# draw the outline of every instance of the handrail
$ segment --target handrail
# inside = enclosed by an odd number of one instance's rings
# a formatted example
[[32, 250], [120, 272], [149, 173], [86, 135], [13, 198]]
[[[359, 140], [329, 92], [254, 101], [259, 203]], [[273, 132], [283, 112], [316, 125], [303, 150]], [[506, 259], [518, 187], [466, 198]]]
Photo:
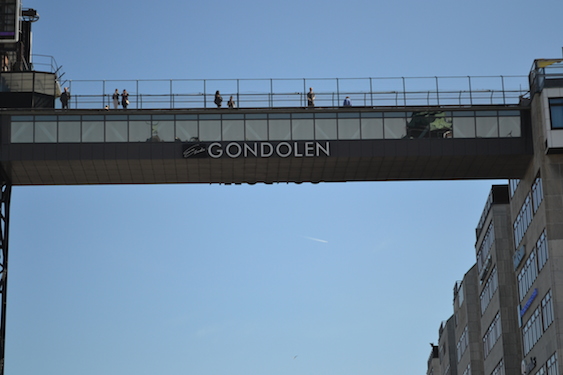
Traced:
[[120, 94], [124, 88], [129, 92], [130, 108], [142, 109], [163, 108], [216, 108], [213, 102], [215, 91], [219, 90], [223, 98], [223, 108], [232, 95], [238, 107], [305, 107], [307, 102], [306, 95], [310, 86], [316, 93], [315, 106], [332, 107], [341, 105], [345, 97], [349, 96], [354, 106], [386, 106], [435, 105], [518, 104], [521, 98], [529, 94], [527, 76], [452, 76], [448, 77], [334, 78], [294, 79], [194, 79], [160, 80], [156, 79], [142, 80], [69, 80], [68, 85], [71, 95], [71, 108], [102, 108], [106, 105], [112, 107], [111, 96], [116, 88]]

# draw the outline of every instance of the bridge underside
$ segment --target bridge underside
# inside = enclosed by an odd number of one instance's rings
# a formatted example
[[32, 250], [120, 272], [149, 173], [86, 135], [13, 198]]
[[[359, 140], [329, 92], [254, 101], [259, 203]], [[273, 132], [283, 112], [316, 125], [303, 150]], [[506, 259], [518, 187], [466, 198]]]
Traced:
[[220, 183], [333, 182], [356, 181], [410, 180], [490, 179], [521, 178], [532, 159], [532, 150], [525, 137], [519, 138], [469, 139], [412, 139], [335, 141], [330, 143], [330, 156], [304, 157], [273, 155], [269, 157], [223, 157], [183, 158], [183, 151], [190, 143], [129, 143], [71, 144], [4, 144], [2, 150], [2, 163], [13, 185], [74, 185], [99, 184]]

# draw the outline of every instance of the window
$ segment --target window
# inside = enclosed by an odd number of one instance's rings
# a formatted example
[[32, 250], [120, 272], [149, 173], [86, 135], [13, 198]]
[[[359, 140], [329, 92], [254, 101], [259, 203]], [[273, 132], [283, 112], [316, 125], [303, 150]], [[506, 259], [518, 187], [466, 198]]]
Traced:
[[543, 329], [545, 332], [554, 320], [553, 303], [551, 296], [551, 289], [541, 301], [542, 313]]
[[538, 269], [541, 271], [545, 265], [548, 259], [548, 253], [547, 240], [546, 235], [544, 230], [540, 236], [536, 244], [537, 253], [538, 257]]
[[457, 362], [459, 363], [469, 344], [468, 332], [468, 328], [469, 327], [465, 326], [464, 330], [457, 344]]
[[551, 129], [563, 129], [563, 98], [550, 98], [549, 101], [551, 121]]
[[533, 218], [533, 213], [531, 203], [531, 193], [528, 194], [521, 208], [513, 225], [514, 233], [514, 238], [515, 246], [518, 247], [526, 232]]
[[488, 279], [482, 291], [480, 296], [481, 314], [483, 314], [488, 306], [494, 294], [498, 287], [498, 277], [496, 267], [491, 271], [491, 274]]
[[540, 205], [543, 200], [543, 193], [542, 180], [538, 173], [538, 176], [536, 177], [532, 186], [532, 203], [534, 215], [536, 213]]
[[548, 360], [546, 364], [547, 371], [547, 375], [557, 375], [558, 373], [558, 368], [557, 355], [555, 352]]
[[493, 370], [491, 373], [491, 375], [505, 375], [504, 363], [502, 359]]
[[523, 337], [524, 355], [527, 355], [534, 346], [540, 339], [543, 333], [540, 316], [539, 308], [537, 308], [529, 319], [524, 326], [522, 333]]
[[490, 353], [493, 347], [496, 343], [500, 337], [502, 332], [500, 317], [500, 313], [497, 313], [493, 321], [487, 330], [483, 338], [484, 357], [486, 358]]
[[514, 179], [510, 179], [509, 182], [509, 187], [510, 197], [514, 197], [513, 196], [520, 182], [520, 180], [519, 179], [515, 180]]
[[517, 277], [518, 281], [518, 287], [520, 295], [520, 301], [522, 301], [531, 287], [534, 281], [536, 280], [538, 273], [535, 250], [531, 252], [531, 253], [523, 267]]
[[494, 227], [492, 221], [491, 222], [481, 244], [479, 250], [477, 254], [477, 262], [478, 270], [480, 273], [487, 260], [492, 246], [494, 242], [495, 236]]

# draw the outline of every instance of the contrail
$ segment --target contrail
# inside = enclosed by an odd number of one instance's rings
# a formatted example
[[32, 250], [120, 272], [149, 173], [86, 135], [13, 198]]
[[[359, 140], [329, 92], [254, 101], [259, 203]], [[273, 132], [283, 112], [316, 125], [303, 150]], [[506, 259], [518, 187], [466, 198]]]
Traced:
[[324, 243], [328, 243], [328, 241], [316, 238], [305, 236], [303, 236], [304, 238], [319, 242]]

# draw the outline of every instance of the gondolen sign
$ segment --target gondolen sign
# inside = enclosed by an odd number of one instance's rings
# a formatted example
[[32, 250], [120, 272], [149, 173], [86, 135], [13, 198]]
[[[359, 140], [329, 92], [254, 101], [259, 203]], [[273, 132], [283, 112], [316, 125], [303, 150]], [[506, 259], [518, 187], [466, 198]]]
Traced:
[[279, 157], [284, 158], [293, 157], [300, 158], [330, 156], [330, 144], [328, 141], [324, 142], [308, 141], [304, 142], [231, 142], [193, 143], [185, 144], [183, 148], [183, 158], [205, 158], [205, 157], [218, 158], [226, 157], [231, 158], [260, 158]]

